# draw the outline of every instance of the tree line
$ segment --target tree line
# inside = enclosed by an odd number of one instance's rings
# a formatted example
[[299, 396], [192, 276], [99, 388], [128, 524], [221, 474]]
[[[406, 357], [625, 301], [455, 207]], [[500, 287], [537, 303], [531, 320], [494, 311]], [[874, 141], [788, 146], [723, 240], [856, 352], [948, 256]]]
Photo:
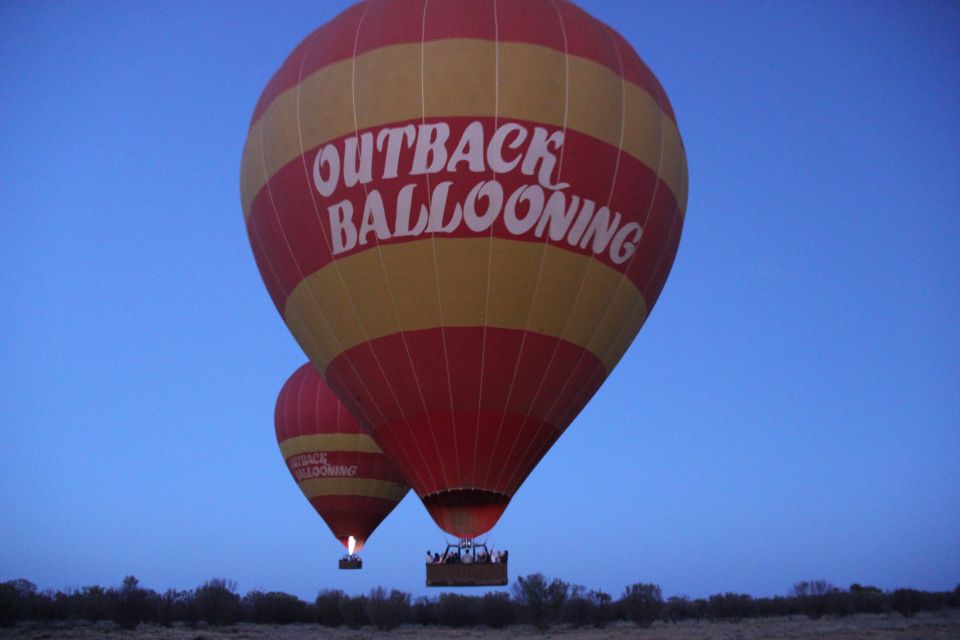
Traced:
[[845, 590], [822, 580], [796, 582], [785, 596], [754, 598], [748, 594], [722, 593], [695, 599], [677, 595], [664, 599], [658, 584], [633, 583], [615, 600], [610, 594], [534, 573], [517, 579], [509, 592], [493, 592], [472, 596], [445, 592], [436, 597], [412, 597], [410, 593], [378, 587], [363, 595], [349, 595], [337, 589], [322, 589], [312, 603], [283, 592], [252, 591], [240, 596], [233, 581], [212, 578], [193, 590], [168, 590], [162, 593], [142, 587], [134, 576], [127, 576], [119, 587], [89, 586], [67, 591], [40, 590], [32, 582], [22, 579], [0, 583], [0, 626], [10, 626], [20, 621], [111, 621], [128, 630], [143, 623], [170, 627], [176, 624], [226, 626], [241, 622], [259, 624], [313, 623], [331, 627], [345, 626], [356, 629], [369, 624], [386, 631], [404, 624], [452, 627], [485, 626], [497, 629], [516, 624], [532, 624], [543, 630], [555, 624], [602, 628], [615, 621], [631, 621], [644, 628], [659, 620], [668, 623], [686, 620], [738, 622], [746, 618], [803, 615], [814, 619], [826, 616], [843, 616], [861, 613], [898, 613], [909, 618], [919, 612], [960, 607], [960, 585], [950, 592], [929, 592], [910, 589], [884, 590], [855, 583]]

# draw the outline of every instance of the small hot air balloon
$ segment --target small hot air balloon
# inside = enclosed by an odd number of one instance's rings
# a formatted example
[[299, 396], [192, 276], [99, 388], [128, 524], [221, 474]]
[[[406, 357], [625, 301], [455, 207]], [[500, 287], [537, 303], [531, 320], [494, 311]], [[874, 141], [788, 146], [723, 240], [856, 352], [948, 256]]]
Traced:
[[565, 0], [369, 0], [360, 2], [306, 37], [267, 85], [255, 108], [242, 159], [241, 186], [246, 228], [262, 279], [289, 329], [328, 384], [400, 470], [441, 528], [463, 540], [481, 535], [497, 521], [521, 483], [594, 394], [627, 349], [656, 302], [676, 256], [684, 218], [688, 183], [685, 152], [673, 111], [659, 82], [621, 35]]
[[341, 568], [360, 568], [356, 556], [375, 529], [405, 495], [409, 489], [394, 466], [345, 408], [308, 362], [298, 369], [285, 383], [278, 397], [275, 412], [275, 427], [278, 444], [288, 469], [302, 491], [336, 537], [348, 551], [348, 561], [341, 564]]

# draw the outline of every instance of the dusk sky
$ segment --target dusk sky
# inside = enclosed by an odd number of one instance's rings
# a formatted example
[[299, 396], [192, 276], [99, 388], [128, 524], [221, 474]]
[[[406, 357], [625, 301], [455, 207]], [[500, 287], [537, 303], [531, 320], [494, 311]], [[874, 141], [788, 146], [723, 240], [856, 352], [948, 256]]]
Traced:
[[[689, 161], [690, 194], [680, 251], [658, 304], [619, 366], [518, 492], [488, 541], [511, 552], [510, 578], [537, 572], [619, 595], [630, 582], [656, 582], [667, 595], [701, 597], [728, 591], [777, 596], [804, 578], [940, 591], [960, 584], [960, 4], [953, 2], [637, 2], [633, 0], [582, 0], [579, 5], [620, 32], [656, 74], [672, 102]], [[380, 584], [424, 595], [424, 551], [441, 549], [446, 539], [412, 491], [369, 539], [360, 573], [336, 570], [342, 548], [293, 483], [276, 446], [273, 423], [274, 400], [287, 377], [306, 360], [267, 295], [246, 239], [238, 185], [241, 154], [250, 117], [264, 85], [302, 37], [352, 4], [346, 1], [296, 2], [3, 2], [0, 9], [0, 208], [5, 232], [0, 237], [0, 581], [26, 577], [44, 589], [117, 584], [129, 573], [154, 590], [194, 588], [212, 576], [234, 579], [240, 590], [281, 590], [311, 599], [321, 587], [360, 593]]]

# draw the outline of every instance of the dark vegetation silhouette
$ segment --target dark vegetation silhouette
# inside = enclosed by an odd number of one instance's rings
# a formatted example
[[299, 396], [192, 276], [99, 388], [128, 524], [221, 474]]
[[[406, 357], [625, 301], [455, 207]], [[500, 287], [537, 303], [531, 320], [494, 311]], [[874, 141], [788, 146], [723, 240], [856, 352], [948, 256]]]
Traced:
[[366, 615], [369, 622], [381, 630], [389, 631], [407, 622], [410, 617], [410, 594], [396, 590], [391, 590], [388, 595], [382, 587], [377, 587], [371, 591], [365, 604]]
[[344, 622], [339, 606], [340, 601], [346, 597], [343, 591], [337, 590], [325, 590], [320, 591], [315, 600], [315, 606], [314, 613], [316, 622], [324, 626], [334, 628], [341, 626]]
[[370, 624], [386, 632], [405, 624], [447, 627], [487, 626], [498, 630], [515, 624], [530, 624], [543, 631], [556, 624], [602, 628], [613, 621], [630, 621], [641, 627], [691, 620], [707, 622], [735, 622], [754, 617], [805, 616], [815, 620], [826, 616], [839, 617], [864, 613], [910, 616], [960, 606], [960, 585], [950, 592], [928, 592], [905, 588], [888, 591], [855, 583], [843, 590], [824, 580], [797, 581], [785, 596], [754, 598], [748, 594], [720, 593], [696, 600], [680, 594], [664, 600], [659, 585], [639, 582], [628, 586], [617, 601], [607, 594], [536, 573], [518, 578], [509, 593], [501, 591], [475, 595], [448, 593], [412, 600], [409, 593], [377, 587], [365, 595], [350, 596], [339, 590], [322, 589], [312, 603], [282, 592], [251, 591], [241, 597], [234, 582], [221, 578], [208, 580], [194, 590], [158, 592], [141, 587], [135, 576], [126, 576], [118, 587], [87, 586], [65, 591], [39, 590], [35, 584], [21, 578], [0, 583], [0, 626], [8, 627], [23, 621], [83, 621], [132, 629], [143, 623], [167, 627], [232, 626], [239, 622], [278, 625], [302, 623], [358, 629]]
[[149, 614], [151, 592], [139, 587], [138, 580], [132, 575], [124, 578], [121, 588], [116, 592], [113, 610], [113, 619], [122, 629], [135, 629]]
[[639, 626], [645, 628], [650, 626], [658, 619], [663, 608], [663, 601], [660, 586], [649, 583], [637, 583], [627, 587], [621, 599], [621, 605], [626, 616]]
[[367, 599], [363, 596], [357, 596], [353, 597], [345, 595], [340, 600], [338, 604], [339, 611], [345, 625], [352, 629], [360, 629], [369, 622], [366, 613], [366, 605]]
[[501, 629], [514, 624], [517, 618], [515, 607], [508, 593], [502, 592], [489, 592], [481, 597], [479, 603], [479, 618], [487, 626], [494, 629]]
[[520, 606], [526, 620], [541, 630], [547, 629], [554, 622], [566, 603], [570, 585], [558, 579], [548, 580], [540, 572], [524, 577], [518, 577], [513, 586], [513, 594]]
[[791, 591], [791, 595], [802, 603], [805, 614], [812, 619], [819, 619], [831, 609], [835, 599], [834, 595], [837, 590], [834, 586], [825, 580], [814, 580], [795, 583]]
[[220, 578], [209, 580], [197, 589], [194, 596], [200, 619], [213, 626], [225, 626], [234, 624], [240, 619], [241, 609], [241, 597], [237, 594], [235, 582]]
[[893, 593], [890, 599], [891, 608], [908, 618], [913, 616], [924, 608], [924, 594], [919, 591], [911, 589], [897, 589]]
[[[441, 626], [456, 628], [477, 625], [477, 606], [474, 598], [456, 593], [442, 593], [436, 601], [435, 612], [429, 616]], [[429, 607], [431, 601], [427, 600], [424, 605]]]
[[286, 624], [297, 623], [310, 617], [310, 605], [295, 596], [280, 592], [273, 592], [251, 591], [243, 598], [241, 610], [245, 611], [250, 622], [261, 624]]
[[588, 590], [581, 585], [571, 585], [569, 592], [569, 596], [564, 606], [563, 613], [563, 621], [575, 628], [591, 626], [595, 628], [605, 628], [610, 621], [612, 616], [611, 596], [601, 591]]
[[756, 605], [750, 595], [729, 592], [722, 594], [715, 594], [710, 596], [706, 603], [707, 616], [713, 621], [722, 621], [739, 622], [746, 618], [754, 617]]

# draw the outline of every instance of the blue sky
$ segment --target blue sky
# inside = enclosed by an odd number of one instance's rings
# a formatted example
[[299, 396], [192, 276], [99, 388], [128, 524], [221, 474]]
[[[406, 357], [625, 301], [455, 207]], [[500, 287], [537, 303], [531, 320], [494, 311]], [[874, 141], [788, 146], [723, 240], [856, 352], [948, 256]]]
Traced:
[[[490, 538], [511, 551], [511, 577], [536, 571], [618, 594], [629, 582], [656, 581], [667, 595], [705, 596], [722, 590], [777, 595], [802, 578], [950, 590], [960, 582], [960, 167], [960, 6], [949, 2], [658, 3], [606, 0], [580, 4], [619, 30], [657, 74], [673, 103], [690, 160], [690, 199], [678, 259], [655, 310], [618, 369], [522, 487]], [[265, 82], [299, 40], [350, 3], [320, 2], [81, 3], [7, 2], [0, 6], [0, 217], [0, 305], [0, 580], [24, 577], [51, 589], [118, 582], [132, 572], [149, 588], [191, 588], [214, 575], [236, 579], [240, 589], [278, 589], [310, 598], [323, 586], [361, 593], [378, 584], [423, 593], [423, 551], [445, 540], [415, 496], [409, 495], [369, 540], [363, 572], [337, 572], [340, 547], [297, 490], [280, 459], [273, 434], [272, 405], [285, 378], [305, 360], [266, 295], [247, 243], [239, 202], [238, 171], [247, 123]]]

